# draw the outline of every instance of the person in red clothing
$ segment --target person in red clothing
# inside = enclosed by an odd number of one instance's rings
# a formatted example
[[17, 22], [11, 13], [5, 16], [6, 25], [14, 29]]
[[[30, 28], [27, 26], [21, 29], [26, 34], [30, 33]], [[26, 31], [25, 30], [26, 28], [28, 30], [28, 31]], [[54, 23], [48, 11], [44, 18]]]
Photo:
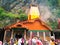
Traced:
[[41, 40], [38, 39], [40, 38], [36, 38], [36, 44], [39, 45], [43, 45], [43, 42], [42, 44]]

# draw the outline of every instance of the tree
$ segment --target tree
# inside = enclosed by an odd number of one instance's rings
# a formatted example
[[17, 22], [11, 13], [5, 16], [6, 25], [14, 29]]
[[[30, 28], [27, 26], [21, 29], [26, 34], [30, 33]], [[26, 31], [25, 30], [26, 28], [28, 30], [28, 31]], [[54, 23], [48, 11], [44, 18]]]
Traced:
[[58, 24], [58, 23], [55, 19], [54, 21], [50, 18], [47, 22], [47, 23], [52, 29], [56, 29]]
[[11, 12], [5, 11], [1, 6], [0, 8], [0, 27], [4, 27], [5, 26], [13, 23], [17, 21], [16, 19], [18, 18], [20, 21], [24, 21], [27, 20], [27, 15], [24, 13], [25, 12], [20, 9], [19, 14], [14, 14]]
[[20, 21], [24, 21], [28, 19], [28, 17], [25, 13], [23, 9], [22, 11], [20, 8], [19, 13], [20, 19], [19, 17]]
[[56, 16], [56, 18], [60, 18], [60, 9], [52, 9], [52, 14]]
[[57, 2], [58, 5], [58, 9], [60, 6], [60, 0], [57, 0], [58, 4]]
[[24, 21], [28, 19], [27, 15], [25, 14], [20, 14], [20, 21]]

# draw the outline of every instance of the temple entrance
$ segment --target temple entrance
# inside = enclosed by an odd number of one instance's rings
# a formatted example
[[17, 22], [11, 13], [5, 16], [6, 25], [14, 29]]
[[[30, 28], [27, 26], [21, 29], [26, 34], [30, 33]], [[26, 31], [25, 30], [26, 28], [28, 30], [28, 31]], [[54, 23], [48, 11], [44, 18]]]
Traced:
[[24, 30], [14, 30], [13, 33], [13, 37], [16, 38], [20, 38], [21, 36], [24, 37]]
[[54, 35], [55, 33], [55, 38], [58, 39], [60, 39], [60, 32], [55, 32]]
[[55, 38], [57, 42], [60, 41], [60, 29], [59, 31], [58, 29], [54, 31]]
[[13, 41], [15, 41], [21, 37], [21, 36], [25, 38], [24, 39], [26, 38], [26, 33], [27, 29], [25, 28], [13, 28], [9, 30], [6, 30], [4, 36], [4, 41], [6, 41], [9, 45], [10, 40], [13, 39], [15, 40]]
[[26, 30], [26, 28], [12, 28], [13, 32], [13, 37], [15, 38], [19, 38], [21, 36], [23, 36], [23, 38]]
[[53, 31], [54, 35], [55, 35], [55, 39], [60, 39], [60, 30], [58, 29], [57, 29]]

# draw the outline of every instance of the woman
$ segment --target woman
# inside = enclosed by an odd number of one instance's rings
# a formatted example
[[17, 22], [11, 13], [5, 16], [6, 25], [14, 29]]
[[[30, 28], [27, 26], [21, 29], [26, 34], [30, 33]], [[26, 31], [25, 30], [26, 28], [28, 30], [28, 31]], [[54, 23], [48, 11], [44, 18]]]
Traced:
[[40, 38], [36, 38], [36, 44], [39, 45], [43, 45], [43, 43], [38, 39]]

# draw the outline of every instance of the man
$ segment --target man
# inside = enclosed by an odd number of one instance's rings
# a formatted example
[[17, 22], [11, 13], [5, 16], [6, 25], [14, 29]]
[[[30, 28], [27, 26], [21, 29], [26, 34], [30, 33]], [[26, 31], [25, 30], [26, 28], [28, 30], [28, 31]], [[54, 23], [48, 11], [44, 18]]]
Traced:
[[22, 35], [19, 36], [18, 45], [24, 45], [24, 38], [22, 38]]
[[36, 37], [32, 38], [32, 45], [36, 45], [36, 38], [34, 38]]

